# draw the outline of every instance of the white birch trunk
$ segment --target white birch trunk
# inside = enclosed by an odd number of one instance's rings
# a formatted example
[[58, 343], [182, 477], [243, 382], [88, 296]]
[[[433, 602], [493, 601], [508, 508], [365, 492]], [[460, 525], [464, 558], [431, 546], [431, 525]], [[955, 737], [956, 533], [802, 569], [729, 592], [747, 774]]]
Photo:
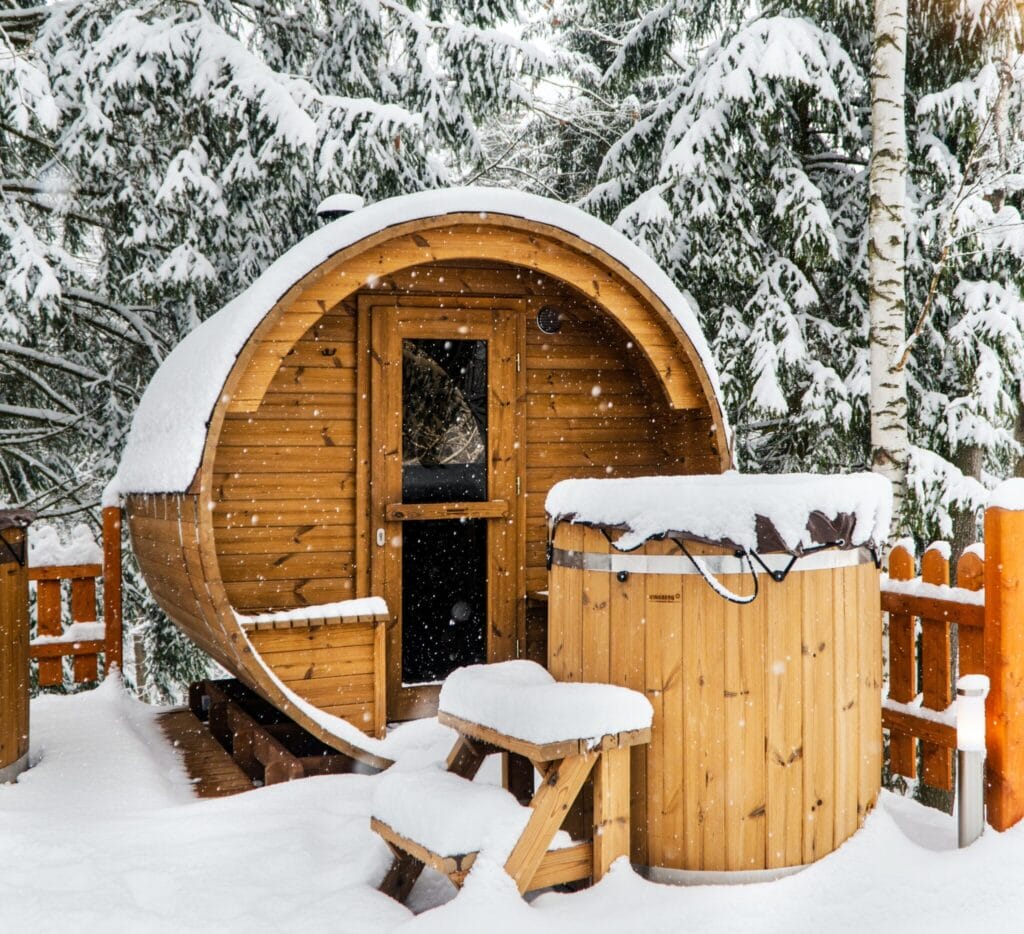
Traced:
[[872, 468], [893, 481], [895, 518], [900, 516], [906, 492], [906, 467], [909, 451], [905, 368], [899, 365], [906, 338], [905, 264], [907, 151], [905, 116], [905, 77], [907, 21], [907, 0], [875, 0], [871, 86], [872, 108], [872, 144], [869, 191], [868, 285], [869, 289], [871, 394], [870, 401]]

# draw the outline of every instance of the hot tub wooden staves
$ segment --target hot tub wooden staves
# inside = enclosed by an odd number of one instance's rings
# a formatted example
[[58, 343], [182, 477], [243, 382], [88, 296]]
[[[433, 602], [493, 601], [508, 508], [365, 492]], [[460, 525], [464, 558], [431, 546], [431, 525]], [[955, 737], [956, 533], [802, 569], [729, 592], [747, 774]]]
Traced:
[[[693, 873], [775, 872], [811, 863], [832, 852], [860, 827], [879, 793], [882, 757], [881, 694], [882, 674], [879, 572], [867, 549], [825, 551], [796, 561], [781, 584], [762, 578], [758, 597], [746, 606], [727, 600], [696, 573], [676, 542], [650, 540], [629, 557], [669, 556], [680, 569], [620, 572], [571, 566], [614, 553], [604, 529], [561, 521], [555, 532], [550, 604], [549, 669], [558, 680], [610, 682], [643, 692], [654, 706], [653, 740], [632, 754], [632, 859], [658, 879], [686, 878]], [[750, 573], [717, 573], [719, 584], [744, 597], [752, 593]], [[736, 565], [732, 550], [689, 541], [687, 551], [723, 559]]]
[[[217, 384], [208, 410], [199, 402], [166, 419], [173, 435], [178, 419], [197, 423], [205, 441], [187, 482], [150, 481], [139, 466], [152, 454], [154, 417], [144, 401], [122, 474], [133, 547], [153, 594], [178, 626], [236, 676], [335, 748], [345, 748], [344, 732], [295, 701], [281, 685], [319, 709], [376, 734], [388, 720], [425, 716], [436, 708], [437, 682], [460, 663], [544, 654], [544, 629], [535, 612], [527, 638], [528, 595], [547, 589], [545, 495], [562, 478], [720, 472], [731, 464], [726, 429], [704, 341], [686, 301], [635, 247], [596, 221], [566, 206], [505, 192], [462, 190], [401, 198], [364, 209], [324, 227], [286, 255], [248, 291], [243, 310], [253, 325], [221, 371], [202, 375]], [[371, 595], [384, 597], [390, 610], [383, 616], [296, 621], [254, 632], [238, 616], [319, 605]], [[170, 394], [181, 356], [224, 331], [215, 317], [186, 340], [154, 381], [153, 395]]]

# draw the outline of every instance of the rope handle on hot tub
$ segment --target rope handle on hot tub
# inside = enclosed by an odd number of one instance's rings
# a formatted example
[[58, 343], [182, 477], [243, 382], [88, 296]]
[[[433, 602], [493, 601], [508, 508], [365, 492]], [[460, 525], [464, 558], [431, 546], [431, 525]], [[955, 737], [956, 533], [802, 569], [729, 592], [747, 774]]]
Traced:
[[[653, 536], [649, 540], [663, 540], [667, 538], [676, 544], [702, 578], [716, 593], [734, 604], [747, 605], [753, 602], [759, 594], [759, 579], [751, 557], [753, 553], [759, 564], [767, 570], [763, 562], [754, 553], [738, 548], [733, 555], [741, 561], [745, 560], [750, 571], [754, 587], [753, 594], [744, 597], [733, 592], [718, 580], [697, 557], [690, 553], [681, 537], [661, 533]], [[601, 530], [610, 546], [623, 553], [632, 552], [647, 542], [642, 542], [628, 549], [622, 549], [617, 546], [605, 528]], [[787, 574], [792, 565], [792, 561], [785, 570]]]
[[696, 556], [692, 555], [683, 543], [681, 539], [673, 537], [671, 539], [680, 549], [708, 585], [718, 594], [734, 604], [745, 605], [752, 603], [757, 597], [759, 593], [759, 579], [749, 553], [742, 550], [737, 550], [734, 556], [741, 560], [746, 560], [753, 581], [754, 589], [751, 595], [744, 597], [736, 594], [719, 581]]
[[[622, 554], [628, 554], [643, 546], [648, 541], [661, 541], [668, 539], [676, 545], [694, 569], [717, 594], [737, 605], [747, 605], [755, 601], [759, 595], [760, 585], [756, 564], [776, 583], [783, 582], [800, 558], [829, 549], [842, 547], [845, 543], [844, 538], [803, 549], [800, 555], [791, 555], [783, 568], [771, 568], [754, 549], [738, 548], [733, 552], [733, 557], [742, 563], [746, 562], [753, 581], [753, 593], [748, 596], [740, 596], [725, 586], [703, 562], [689, 551], [682, 537], [663, 532], [655, 535], [628, 548], [620, 548], [606, 527], [598, 527], [613, 551]], [[553, 540], [554, 522], [549, 518], [546, 548], [547, 568], [551, 569], [555, 550]], [[630, 573], [628, 569], [618, 571], [619, 581], [626, 581]], [[879, 563], [877, 551], [869, 545], [876, 567]]]

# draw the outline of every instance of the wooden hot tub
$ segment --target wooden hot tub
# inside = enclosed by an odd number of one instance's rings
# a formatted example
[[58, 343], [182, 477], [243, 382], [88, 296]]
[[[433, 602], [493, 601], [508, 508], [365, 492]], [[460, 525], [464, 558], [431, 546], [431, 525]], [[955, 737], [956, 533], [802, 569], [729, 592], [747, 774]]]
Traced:
[[[882, 744], [880, 692], [882, 674], [879, 574], [869, 548], [850, 546], [849, 521], [844, 546], [818, 550], [809, 542], [781, 582], [773, 581], [735, 542], [708, 544], [705, 533], [668, 528], [627, 554], [610, 543], [630, 527], [628, 522], [589, 522], [556, 509], [551, 553], [548, 665], [556, 679], [607, 682], [643, 691], [655, 708], [652, 742], [632, 754], [632, 860], [665, 880], [694, 871], [778, 870], [810, 863], [833, 851], [856, 831], [877, 799], [880, 783]], [[704, 579], [687, 553], [694, 556], [720, 585], [742, 598], [754, 592], [749, 560], [759, 569], [759, 595], [747, 605], [731, 602]], [[794, 555], [766, 549], [763, 535], [756, 553], [772, 569], [784, 569]], [[604, 511], [615, 518], [615, 505]]]

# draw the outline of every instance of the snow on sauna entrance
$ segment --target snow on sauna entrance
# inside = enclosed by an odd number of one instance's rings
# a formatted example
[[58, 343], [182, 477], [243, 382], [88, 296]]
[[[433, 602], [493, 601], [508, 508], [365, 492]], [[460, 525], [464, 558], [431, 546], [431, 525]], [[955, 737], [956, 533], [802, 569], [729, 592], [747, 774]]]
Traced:
[[877, 799], [881, 773], [881, 622], [877, 549], [887, 538], [891, 507], [889, 482], [874, 474], [751, 476], [729, 473], [719, 476], [567, 481], [554, 486], [546, 501], [552, 527], [548, 667], [559, 681], [603, 681], [642, 691], [655, 707], [652, 741], [633, 755], [632, 861], [660, 880], [713, 881], [730, 876], [742, 881], [808, 864], [831, 852], [856, 831]]

